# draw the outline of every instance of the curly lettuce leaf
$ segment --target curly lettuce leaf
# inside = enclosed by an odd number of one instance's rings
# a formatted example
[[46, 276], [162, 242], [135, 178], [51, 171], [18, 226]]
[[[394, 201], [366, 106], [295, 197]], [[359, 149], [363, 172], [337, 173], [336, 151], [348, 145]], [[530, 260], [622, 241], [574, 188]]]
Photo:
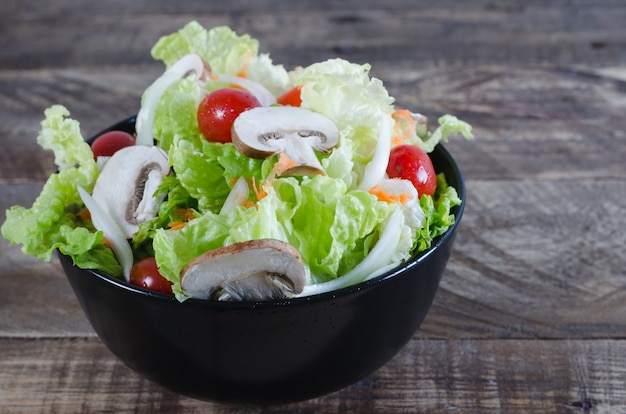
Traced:
[[[356, 179], [346, 180], [345, 173], [341, 173], [345, 182], [352, 186], [359, 182], [365, 170], [365, 166], [374, 156], [382, 120], [393, 112], [393, 99], [379, 79], [369, 77], [370, 66], [355, 64], [342, 59], [332, 59], [314, 64], [304, 68], [290, 72], [292, 85], [301, 85], [302, 107], [325, 115], [336, 124], [340, 132], [340, 147], [349, 143], [352, 157], [349, 161]], [[342, 170], [329, 165], [331, 174]]]
[[190, 195], [198, 201], [198, 208], [200, 212], [210, 211], [216, 213], [221, 209], [234, 183], [239, 177], [250, 178], [254, 177], [260, 181], [262, 160], [246, 157], [231, 144], [223, 144], [204, 141], [199, 151], [194, 144], [186, 140], [180, 139], [171, 147], [170, 161], [176, 172], [180, 183]]
[[417, 233], [414, 248], [417, 253], [430, 248], [434, 239], [444, 233], [455, 221], [455, 216], [451, 211], [453, 207], [460, 205], [461, 201], [455, 188], [447, 184], [444, 173], [437, 174], [437, 190], [433, 196], [423, 195], [420, 199], [420, 203], [421, 207], [424, 212], [424, 222], [423, 226]]
[[439, 125], [432, 133], [428, 132], [426, 139], [417, 139], [415, 143], [428, 153], [432, 152], [437, 144], [441, 142], [448, 142], [449, 137], [460, 134], [467, 139], [473, 139], [474, 137], [471, 125], [450, 114], [442, 115], [438, 120]]
[[173, 283], [172, 289], [176, 297], [181, 301], [186, 299], [180, 284], [180, 275], [186, 265], [196, 257], [206, 252], [223, 246], [229, 230], [227, 223], [224, 217], [208, 212], [203, 215], [190, 221], [182, 229], [174, 230], [157, 229], [154, 234], [153, 245], [156, 260], [161, 274]]
[[167, 67], [185, 55], [191, 53], [199, 55], [210, 67], [213, 72], [228, 75], [242, 75], [263, 85], [276, 95], [280, 94], [287, 88], [289, 81], [287, 72], [282, 65], [274, 65], [268, 54], [259, 54], [259, 41], [246, 34], [240, 36], [227, 26], [220, 26], [207, 30], [196, 21], [191, 21], [177, 32], [160, 38], [152, 49], [151, 53], [154, 58], [163, 61]]
[[98, 269], [113, 275], [121, 275], [121, 268], [111, 250], [102, 244], [103, 233], [91, 231], [89, 222], [84, 222], [77, 213], [84, 207], [76, 187], [92, 188], [98, 175], [98, 169], [91, 150], [81, 135], [78, 122], [68, 118], [70, 112], [61, 105], [49, 107], [45, 112], [45, 118], [41, 124], [41, 130], [37, 139], [42, 148], [54, 151], [58, 172], [50, 176], [44, 185], [41, 192], [30, 208], [15, 205], [6, 211], [6, 219], [1, 228], [2, 236], [14, 244], [22, 244], [22, 252], [50, 262], [53, 251], [57, 249], [73, 258], [75, 264], [81, 267]]

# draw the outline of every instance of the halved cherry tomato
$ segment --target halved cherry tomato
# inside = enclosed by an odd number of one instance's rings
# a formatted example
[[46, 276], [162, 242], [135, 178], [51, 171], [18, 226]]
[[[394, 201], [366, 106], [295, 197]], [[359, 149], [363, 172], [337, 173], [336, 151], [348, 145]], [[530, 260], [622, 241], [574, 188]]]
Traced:
[[197, 111], [197, 118], [200, 129], [206, 139], [213, 142], [227, 143], [232, 141], [231, 136], [231, 128], [234, 121], [241, 112], [261, 105], [257, 98], [247, 91], [230, 88], [226, 88], [216, 90], [205, 97], [201, 102]]
[[411, 145], [401, 145], [392, 149], [390, 155], [387, 173], [390, 178], [398, 178], [410, 180], [417, 190], [420, 197], [424, 194], [432, 196], [436, 189], [436, 174], [431, 160], [427, 153], [417, 146]]
[[111, 156], [120, 149], [129, 146], [135, 145], [135, 137], [127, 132], [121, 131], [109, 131], [97, 137], [91, 144], [91, 149], [94, 154], [94, 158], [101, 156]]
[[154, 257], [148, 257], [141, 260], [134, 264], [130, 273], [130, 283], [137, 286], [153, 291], [172, 295], [172, 282], [169, 281], [162, 276], [159, 271]]
[[297, 86], [285, 92], [284, 94], [277, 98], [277, 103], [284, 105], [300, 107], [302, 103], [301, 92], [302, 86]]

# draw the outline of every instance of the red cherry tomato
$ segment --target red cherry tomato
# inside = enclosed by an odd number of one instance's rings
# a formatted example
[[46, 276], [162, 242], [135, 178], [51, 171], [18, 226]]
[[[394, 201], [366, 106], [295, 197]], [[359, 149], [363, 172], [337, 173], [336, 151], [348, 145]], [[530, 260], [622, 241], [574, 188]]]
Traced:
[[246, 91], [228, 88], [214, 91], [205, 97], [201, 102], [198, 108], [197, 115], [198, 124], [201, 131], [207, 140], [214, 142], [219, 142], [224, 143], [231, 142], [231, 128], [234, 121], [238, 115], [244, 111], [261, 105], [255, 96]]
[[301, 92], [302, 86], [297, 86], [289, 90], [279, 97], [277, 99], [277, 103], [284, 105], [300, 107], [302, 103]]
[[391, 150], [387, 173], [390, 178], [398, 178], [410, 180], [417, 190], [420, 197], [424, 194], [432, 196], [434, 193], [437, 185], [436, 176], [432, 162], [428, 154], [418, 147], [413, 145], [400, 145]]
[[91, 144], [91, 148], [95, 159], [99, 156], [111, 156], [120, 149], [129, 146], [135, 145], [135, 137], [128, 133], [123, 131], [109, 131], [97, 137]]
[[130, 283], [137, 286], [153, 291], [172, 295], [172, 283], [163, 277], [158, 270], [155, 258], [153, 257], [148, 257], [141, 260], [134, 264], [130, 273]]

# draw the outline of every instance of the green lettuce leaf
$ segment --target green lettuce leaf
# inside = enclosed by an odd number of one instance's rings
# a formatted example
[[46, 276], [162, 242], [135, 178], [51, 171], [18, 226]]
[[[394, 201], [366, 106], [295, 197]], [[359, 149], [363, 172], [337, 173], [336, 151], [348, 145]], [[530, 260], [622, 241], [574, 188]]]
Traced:
[[1, 228], [2, 236], [12, 243], [21, 244], [23, 253], [35, 256], [44, 261], [50, 261], [53, 252], [57, 249], [73, 258], [75, 264], [81, 267], [99, 269], [112, 275], [121, 275], [121, 269], [111, 250], [102, 244], [102, 232], [94, 232], [90, 222], [84, 222], [77, 213], [84, 208], [77, 190], [78, 185], [91, 190], [99, 173], [90, 148], [81, 135], [78, 122], [67, 118], [69, 111], [64, 107], [57, 105], [47, 109], [37, 141], [43, 148], [53, 150], [59, 173], [52, 174], [45, 183], [41, 192], [30, 208], [15, 205], [6, 211], [6, 219]]
[[431, 247], [433, 239], [443, 234], [455, 221], [455, 216], [451, 212], [452, 208], [461, 204], [461, 201], [455, 188], [448, 185], [445, 178], [444, 173], [437, 174], [437, 188], [434, 196], [423, 195], [420, 199], [420, 204], [425, 214], [424, 225], [417, 233], [414, 250], [418, 252], [425, 250]]
[[192, 142], [180, 138], [171, 148], [170, 162], [177, 173], [177, 178], [180, 183], [191, 196], [198, 201], [198, 208], [200, 212], [210, 211], [216, 213], [221, 209], [235, 181], [240, 177], [261, 179], [261, 167], [263, 160], [246, 157], [231, 144], [212, 143], [207, 141], [202, 141], [200, 152]]
[[240, 71], [246, 61], [247, 57], [258, 53], [258, 41], [247, 35], [239, 36], [228, 27], [222, 26], [207, 30], [196, 21], [191, 21], [175, 33], [161, 37], [153, 47], [151, 53], [154, 59], [161, 60], [168, 66], [189, 53], [195, 53], [208, 63], [213, 71], [226, 74], [235, 74]]
[[437, 144], [440, 142], [448, 142], [449, 137], [460, 134], [466, 139], [470, 139], [474, 138], [471, 125], [450, 114], [447, 114], [440, 117], [438, 121], [439, 125], [431, 134], [429, 131], [427, 138], [424, 140], [418, 138], [415, 143], [428, 153], [432, 152]]
[[289, 83], [289, 75], [282, 65], [274, 65], [268, 54], [259, 54], [259, 48], [258, 41], [247, 35], [238, 36], [230, 27], [220, 26], [207, 30], [196, 21], [192, 21], [175, 33], [160, 38], [151, 51], [153, 57], [158, 60], [162, 60], [168, 67], [186, 54], [195, 53], [208, 63], [212, 72], [228, 75], [236, 75], [243, 74], [248, 78], [262, 84], [276, 96], [285, 91]]
[[[370, 66], [354, 64], [342, 59], [332, 59], [314, 64], [305, 68], [290, 72], [292, 85], [301, 85], [302, 107], [324, 114], [336, 124], [340, 132], [340, 147], [350, 142], [350, 154], [344, 152], [343, 156], [352, 155], [350, 162], [355, 179], [349, 180], [351, 187], [359, 182], [366, 165], [371, 159], [375, 150], [382, 116], [390, 116], [393, 111], [393, 100], [379, 79], [369, 77]], [[345, 172], [341, 172], [339, 176], [331, 175], [338, 178], [342, 177], [347, 184]], [[342, 169], [330, 167], [330, 173], [334, 174]]]
[[208, 212], [203, 215], [188, 222], [186, 226], [178, 230], [157, 229], [154, 234], [153, 245], [156, 260], [161, 274], [173, 283], [172, 289], [177, 298], [182, 301], [186, 299], [180, 284], [180, 275], [185, 266], [196, 257], [206, 252], [223, 246], [229, 230], [226, 219], [213, 213]]

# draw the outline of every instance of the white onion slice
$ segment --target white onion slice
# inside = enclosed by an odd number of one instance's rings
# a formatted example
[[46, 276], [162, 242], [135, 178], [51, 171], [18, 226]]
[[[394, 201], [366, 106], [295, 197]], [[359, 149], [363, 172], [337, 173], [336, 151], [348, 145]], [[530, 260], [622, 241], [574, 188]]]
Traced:
[[130, 282], [130, 273], [133, 263], [133, 255], [132, 250], [124, 234], [112, 217], [97, 203], [89, 193], [80, 186], [78, 186], [78, 190], [80, 197], [92, 216], [92, 221], [94, 225], [98, 230], [102, 230], [104, 234], [111, 243], [114, 252], [123, 269], [123, 273], [126, 281]]
[[237, 181], [233, 187], [220, 211], [220, 214], [227, 214], [234, 210], [238, 206], [242, 205], [248, 198], [249, 194], [249, 187], [247, 182], [245, 178], [240, 177]]
[[196, 78], [204, 80], [205, 75], [208, 73], [208, 69], [201, 57], [195, 54], [187, 54], [177, 61], [158, 78], [153, 83], [147, 90], [144, 100], [136, 119], [136, 131], [137, 133], [136, 144], [141, 145], [154, 145], [153, 135], [154, 114], [157, 104], [161, 97], [170, 86], [179, 80], [191, 74], [195, 74]]
[[159, 78], [147, 89], [143, 104], [137, 115], [136, 124], [136, 130], [137, 134], [136, 141], [136, 145], [146, 145], [150, 146], [154, 145], [153, 129], [155, 110], [159, 100], [163, 94], [172, 84], [181, 79], [181, 76], [175, 72], [166, 72]]
[[385, 177], [386, 171], [388, 165], [391, 148], [391, 142], [393, 123], [391, 116], [386, 115], [381, 118], [381, 122], [378, 139], [374, 154], [370, 162], [366, 165], [363, 177], [358, 187], [359, 190], [367, 191], [380, 182]]
[[332, 291], [359, 283], [369, 278], [372, 274], [376, 275], [381, 274], [382, 270], [388, 270], [396, 249], [400, 241], [401, 232], [399, 229], [403, 222], [403, 215], [401, 209], [396, 209], [392, 214], [387, 221], [379, 239], [374, 247], [366, 257], [355, 267], [345, 274], [335, 279], [317, 284], [306, 285], [303, 290], [298, 296], [307, 296]]
[[255, 96], [262, 106], [269, 106], [276, 103], [276, 99], [274, 96], [266, 87], [259, 83], [249, 79], [236, 76], [227, 75], [214, 73], [213, 75], [220, 81], [236, 85], [245, 89]]

